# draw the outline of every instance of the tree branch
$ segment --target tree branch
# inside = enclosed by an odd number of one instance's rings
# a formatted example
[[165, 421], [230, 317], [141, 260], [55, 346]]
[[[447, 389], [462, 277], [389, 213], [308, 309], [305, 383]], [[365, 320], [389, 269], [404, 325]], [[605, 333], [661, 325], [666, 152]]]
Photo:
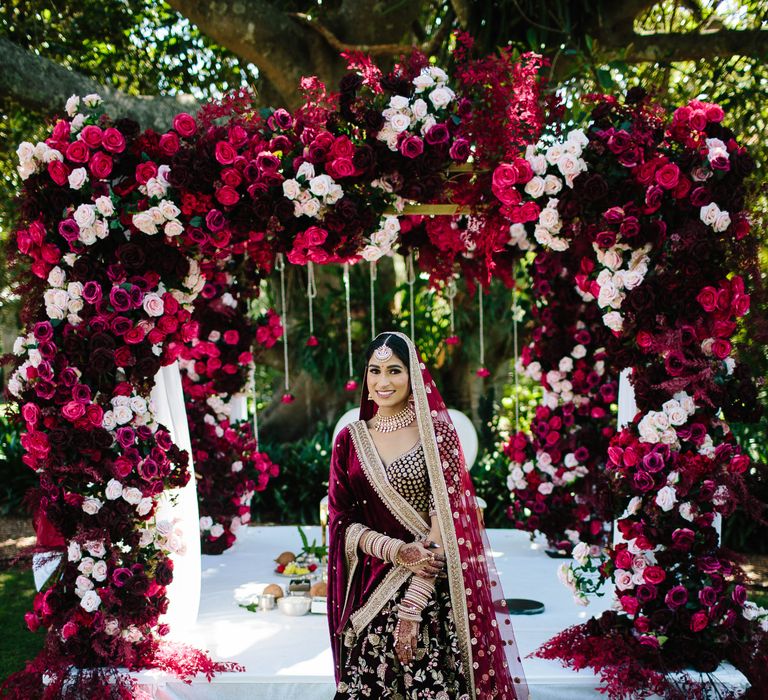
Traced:
[[715, 32], [703, 33], [669, 33], [644, 35], [635, 33], [615, 38], [619, 41], [606, 41], [607, 37], [602, 37], [597, 52], [601, 60], [609, 60], [616, 58], [633, 63], [683, 61], [694, 61], [723, 56], [743, 55], [765, 60], [768, 56], [768, 30], [720, 30]]
[[48, 114], [63, 112], [66, 101], [73, 94], [82, 95], [97, 93], [102, 97], [109, 113], [112, 117], [129, 116], [137, 120], [142, 126], [164, 131], [169, 128], [175, 115], [182, 111], [196, 112], [200, 104], [190, 95], [168, 96], [132, 96], [105, 85], [43, 57], [36, 55], [5, 39], [0, 37], [0, 65], [4, 66], [0, 73], [0, 96], [8, 97], [24, 107]]
[[197, 26], [203, 32], [217, 42], [245, 60], [254, 63], [262, 74], [281, 96], [285, 106], [295, 108], [301, 100], [297, 89], [302, 76], [314, 73], [312, 58], [304, 36], [295, 23], [279, 7], [263, 0], [218, 0], [212, 3], [205, 0], [169, 0], [169, 4]]

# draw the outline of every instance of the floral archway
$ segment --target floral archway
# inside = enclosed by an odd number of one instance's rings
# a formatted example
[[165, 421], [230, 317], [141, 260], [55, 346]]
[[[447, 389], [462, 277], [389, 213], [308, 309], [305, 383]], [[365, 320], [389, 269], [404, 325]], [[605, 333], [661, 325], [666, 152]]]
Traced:
[[[13, 349], [18, 358], [9, 386], [24, 422], [25, 463], [40, 474], [38, 532], [66, 555], [27, 617], [28, 626], [48, 628], [45, 651], [4, 685], [13, 697], [27, 697], [63, 691], [71, 665], [103, 672], [80, 674], [75, 682], [90, 690], [115, 681], [107, 669], [163, 667], [183, 675], [224, 669], [199, 652], [162, 643], [167, 629], [158, 623], [173, 574], [168, 555], [178, 545], [172, 525], [155, 519], [159, 494], [187, 480], [187, 457], [156, 422], [147, 400], [157, 370], [180, 360], [199, 484], [203, 546], [214, 553], [230, 546], [249, 513], [249, 499], [278, 469], [259, 449], [250, 425], [227, 414], [226, 401], [245, 387], [254, 352], [278, 342], [283, 329], [274, 311], [248, 322], [243, 306], [277, 265], [373, 263], [395, 251], [412, 256], [437, 288], [449, 286], [458, 274], [473, 291], [497, 279], [512, 286], [515, 261], [532, 256], [536, 330], [521, 365], [545, 390], [530, 433], [512, 435], [507, 446], [514, 526], [544, 532], [553, 543], [570, 543], [579, 562], [566, 576], [573, 587], [596, 571], [617, 585], [617, 609], [549, 641], [539, 654], [599, 670], [612, 693], [671, 691], [663, 672], [689, 667], [708, 672], [727, 658], [758, 684], [766, 681], [760, 659], [768, 645], [757, 611], [745, 601], [744, 573], [718, 543], [712, 520], [750, 502], [742, 478], [750, 463], [728, 433], [726, 420], [750, 413], [751, 378], [731, 357], [738, 319], [749, 309], [749, 292], [740, 274], [753, 255], [742, 185], [752, 166], [717, 106], [696, 101], [668, 114], [635, 89], [622, 99], [595, 95], [592, 116], [584, 127], [560, 134], [561, 108], [545, 92], [537, 55], [471, 58], [471, 40], [460, 36], [452, 76], [415, 53], [385, 75], [364, 56], [352, 55], [338, 94], [330, 94], [315, 78], [301, 81], [306, 103], [297, 112], [252, 109], [250, 94], [238, 92], [192, 116], [182, 113], [164, 135], [103, 114], [98, 97], [73, 98], [45, 141], [18, 148], [24, 185], [17, 238], [19, 260], [28, 262], [26, 330]], [[618, 433], [611, 410], [623, 368], [631, 368], [639, 412], [630, 426]], [[611, 545], [605, 524], [616, 517], [624, 542]]]

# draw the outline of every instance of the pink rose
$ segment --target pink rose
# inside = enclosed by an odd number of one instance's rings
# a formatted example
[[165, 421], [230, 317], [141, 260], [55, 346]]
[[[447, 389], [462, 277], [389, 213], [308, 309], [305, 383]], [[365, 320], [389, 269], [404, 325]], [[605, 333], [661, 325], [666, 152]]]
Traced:
[[234, 168], [228, 168], [223, 170], [221, 174], [221, 179], [224, 184], [235, 188], [242, 183], [242, 176], [238, 170]]
[[715, 104], [710, 104], [706, 106], [705, 113], [707, 118], [710, 122], [717, 123], [721, 122], [724, 118], [724, 111], [719, 105]]
[[48, 172], [51, 178], [57, 185], [61, 186], [66, 185], [70, 171], [69, 167], [59, 160], [52, 160], [47, 165]]
[[326, 240], [328, 235], [327, 231], [317, 226], [310, 226], [304, 233], [305, 242], [308, 247], [312, 247], [322, 245]]
[[66, 640], [76, 635], [78, 631], [78, 625], [74, 621], [70, 620], [64, 624], [61, 630], [62, 637]]
[[215, 153], [216, 160], [223, 165], [227, 165], [232, 164], [237, 156], [237, 152], [227, 141], [221, 141], [216, 144]]
[[216, 191], [216, 198], [223, 206], [232, 206], [238, 202], [240, 198], [240, 196], [234, 188], [228, 185], [224, 185]]
[[717, 303], [717, 291], [714, 287], [708, 286], [700, 291], [696, 298], [699, 303], [706, 312], [711, 313], [716, 309]]
[[105, 130], [102, 137], [102, 145], [105, 150], [116, 154], [124, 151], [126, 144], [124, 136], [118, 129], [110, 127]]
[[735, 474], [743, 474], [748, 469], [751, 462], [750, 457], [744, 454], [739, 454], [733, 457], [729, 465], [729, 470]]
[[706, 114], [703, 110], [696, 109], [692, 111], [690, 116], [689, 123], [692, 129], [698, 131], [703, 131], [706, 127], [707, 123], [707, 119]]
[[75, 401], [71, 401], [62, 406], [62, 415], [69, 421], [73, 422], [82, 417], [85, 413], [85, 404]]
[[159, 146], [164, 155], [171, 156], [177, 152], [180, 146], [180, 142], [178, 136], [175, 132], [168, 132], [160, 137]]
[[76, 163], [86, 163], [90, 156], [90, 152], [86, 144], [83, 141], [77, 140], [67, 146], [66, 155], [67, 159]]
[[639, 608], [639, 603], [637, 599], [633, 596], [626, 595], [620, 597], [620, 602], [622, 609], [630, 615], [634, 615], [638, 612]]
[[672, 163], [667, 163], [655, 171], [655, 180], [660, 186], [667, 190], [674, 189], [678, 184], [680, 173], [678, 166]]
[[102, 131], [98, 126], [92, 125], [86, 125], [80, 133], [80, 137], [91, 150], [98, 148], [102, 142]]
[[23, 434], [20, 440], [22, 447], [29, 452], [37, 459], [44, 459], [50, 453], [50, 446], [47, 434], [40, 431], [33, 430]]
[[187, 138], [191, 136], [196, 132], [197, 126], [194, 118], [190, 115], [186, 113], [180, 113], [173, 119], [173, 129], [182, 137]]
[[112, 171], [113, 165], [112, 157], [101, 151], [94, 153], [89, 164], [89, 168], [94, 177], [101, 179], [104, 179], [108, 177]]
[[33, 427], [37, 423], [40, 418], [40, 411], [37, 405], [32, 403], [26, 403], [22, 409], [22, 415], [29, 428]]
[[518, 171], [512, 164], [502, 163], [494, 171], [492, 177], [492, 187], [495, 193], [497, 189], [501, 190], [516, 184]]

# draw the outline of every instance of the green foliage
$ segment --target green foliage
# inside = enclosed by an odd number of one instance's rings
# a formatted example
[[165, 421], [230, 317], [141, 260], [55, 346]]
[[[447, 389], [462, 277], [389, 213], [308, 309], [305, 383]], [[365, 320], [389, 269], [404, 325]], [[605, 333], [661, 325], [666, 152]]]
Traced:
[[20, 429], [18, 423], [5, 413], [0, 404], [0, 515], [23, 514], [22, 502], [28, 490], [36, 484], [37, 480], [36, 474], [22, 463], [22, 448], [20, 442]]
[[0, 627], [3, 631], [3, 652], [0, 656], [0, 679], [5, 679], [11, 674], [22, 669], [28, 660], [35, 657], [43, 645], [45, 633], [42, 629], [31, 635], [24, 621], [24, 614], [31, 609], [35, 590], [31, 570], [14, 568], [0, 572], [0, 623]]
[[315, 434], [308, 439], [286, 443], [271, 443], [263, 440], [260, 449], [266, 452], [274, 462], [280, 466], [280, 475], [270, 480], [267, 491], [256, 493], [252, 502], [252, 518], [255, 523], [312, 524], [319, 522], [319, 508], [321, 499], [327, 494], [331, 449], [332, 425], [319, 425]]

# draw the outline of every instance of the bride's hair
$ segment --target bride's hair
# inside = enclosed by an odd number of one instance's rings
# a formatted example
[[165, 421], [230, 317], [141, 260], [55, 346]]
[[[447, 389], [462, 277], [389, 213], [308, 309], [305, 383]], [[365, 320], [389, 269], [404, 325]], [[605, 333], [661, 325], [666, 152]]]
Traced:
[[391, 333], [382, 333], [375, 338], [369, 345], [365, 354], [365, 364], [363, 370], [363, 376], [366, 372], [368, 363], [374, 351], [378, 348], [386, 344], [392, 350], [394, 354], [404, 365], [407, 370], [409, 370], [410, 362], [410, 352], [407, 343], [400, 337]]

